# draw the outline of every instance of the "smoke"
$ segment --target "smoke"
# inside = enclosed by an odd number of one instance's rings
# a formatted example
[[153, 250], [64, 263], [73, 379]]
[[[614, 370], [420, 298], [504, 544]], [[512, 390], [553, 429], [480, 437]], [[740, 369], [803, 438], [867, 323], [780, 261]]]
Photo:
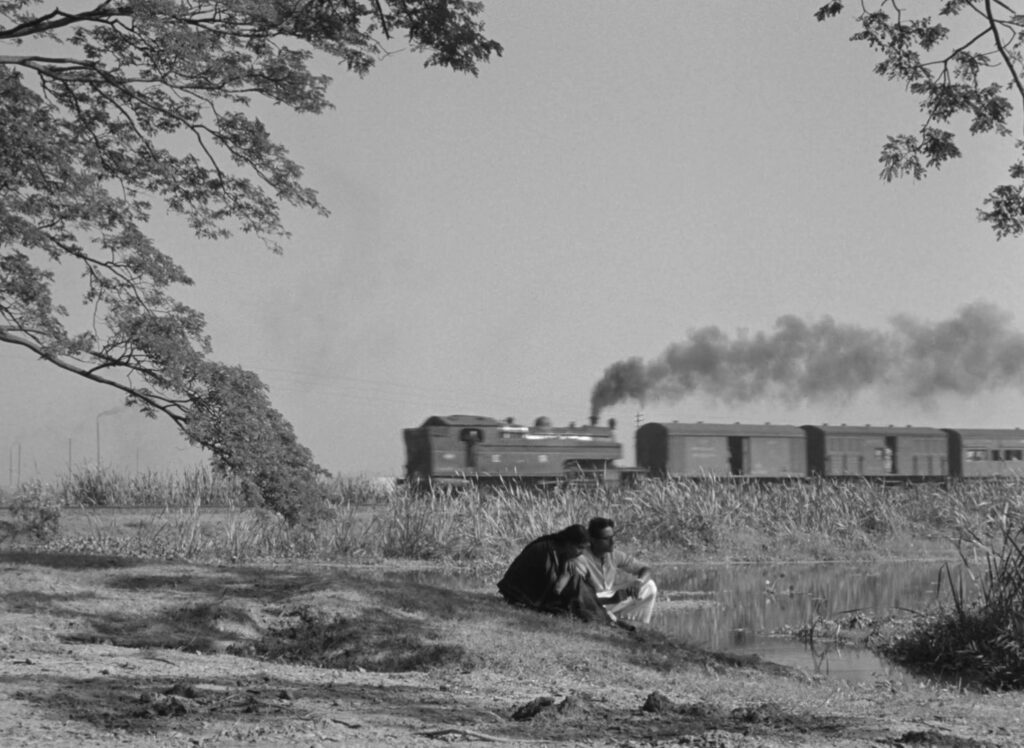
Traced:
[[626, 400], [673, 402], [699, 392], [731, 404], [775, 397], [792, 404], [838, 398], [846, 400], [871, 387], [903, 400], [925, 403], [942, 394], [968, 395], [1008, 387], [1024, 388], [1024, 334], [1011, 328], [1011, 315], [990, 304], [979, 302], [963, 307], [953, 319], [928, 324], [903, 315], [891, 319], [891, 330], [881, 331], [840, 324], [828, 316], [812, 323], [790, 315], [778, 318], [773, 333], [741, 334], [732, 340], [715, 326], [691, 331], [687, 340], [671, 344], [661, 355], [647, 363], [637, 356], [613, 363], [593, 389], [591, 399], [592, 414], [596, 416], [605, 408]]

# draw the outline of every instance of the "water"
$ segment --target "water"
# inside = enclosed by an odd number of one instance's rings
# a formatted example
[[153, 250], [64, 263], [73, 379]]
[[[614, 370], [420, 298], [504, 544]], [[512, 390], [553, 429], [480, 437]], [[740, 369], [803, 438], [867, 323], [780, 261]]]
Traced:
[[841, 645], [819, 637], [812, 645], [787, 636], [772, 636], [773, 632], [802, 629], [818, 619], [842, 618], [858, 611], [879, 616], [902, 610], [923, 611], [949, 600], [948, 584], [940, 575], [943, 562], [903, 562], [858, 565], [852, 564], [751, 565], [710, 567], [659, 567], [655, 573], [663, 600], [656, 609], [652, 625], [657, 629], [711, 650], [757, 655], [766, 660], [800, 668], [806, 672], [852, 682], [866, 682], [884, 679], [893, 682], [914, 683], [918, 680], [895, 665], [861, 647]]
[[[864, 564], [694, 565], [657, 566], [654, 570], [660, 597], [651, 625], [658, 630], [709, 650], [759, 655], [762, 659], [801, 669], [808, 673], [853, 683], [886, 681], [892, 684], [919, 685], [926, 682], [862, 647], [840, 644], [832, 639], [817, 638], [812, 645], [775, 632], [799, 630], [819, 619], [842, 619], [859, 610], [871, 616], [910, 611], [922, 612], [951, 602], [947, 579], [940, 575], [945, 563], [912, 561]], [[494, 581], [429, 570], [416, 575], [423, 583], [452, 588], [493, 588]], [[959, 567], [950, 565], [955, 580], [959, 578]], [[965, 587], [970, 588], [965, 574]]]

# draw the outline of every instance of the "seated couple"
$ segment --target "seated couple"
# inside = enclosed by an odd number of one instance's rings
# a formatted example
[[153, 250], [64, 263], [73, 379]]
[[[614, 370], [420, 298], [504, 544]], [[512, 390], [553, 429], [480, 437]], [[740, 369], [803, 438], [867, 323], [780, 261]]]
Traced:
[[[526, 546], [512, 563], [498, 585], [499, 591], [509, 603], [557, 614], [567, 614], [585, 621], [612, 622], [620, 621], [649, 623], [652, 617], [657, 590], [649, 569], [634, 558], [614, 548], [614, 521], [597, 517], [590, 520], [588, 527], [573, 524], [556, 533], [540, 537]], [[630, 584], [616, 589], [616, 576], [619, 569], [635, 577]]]

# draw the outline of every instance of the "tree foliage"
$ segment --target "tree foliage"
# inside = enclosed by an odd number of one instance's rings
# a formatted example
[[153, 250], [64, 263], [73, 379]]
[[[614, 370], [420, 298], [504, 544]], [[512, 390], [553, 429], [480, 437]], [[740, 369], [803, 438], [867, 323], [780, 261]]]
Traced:
[[[175, 300], [172, 289], [192, 283], [185, 271], [146, 232], [146, 224], [156, 206], [183, 216], [197, 237], [215, 240], [239, 233], [252, 235], [277, 252], [287, 233], [278, 206], [287, 204], [324, 212], [315, 192], [302, 185], [302, 171], [249, 107], [256, 99], [316, 115], [329, 109], [327, 77], [310, 71], [314, 55], [333, 57], [349, 71], [363, 76], [400, 38], [430, 64], [476, 75], [479, 64], [502, 52], [500, 44], [484, 36], [480, 3], [463, 0], [101, 0], [73, 4], [72, 12], [42, 0], [0, 0], [0, 341], [24, 347], [69, 372], [123, 391], [129, 403], [149, 414], [168, 416], [191, 442], [209, 449], [217, 466], [241, 474], [267, 503], [291, 513], [291, 497], [310, 490], [320, 469], [269, 400], [266, 388], [253, 373], [209, 360], [211, 349], [201, 313]], [[80, 270], [85, 314], [71, 315], [59, 301], [68, 293], [67, 267]]]
[[[919, 98], [924, 120], [915, 132], [888, 137], [880, 153], [881, 177], [887, 181], [908, 175], [916, 180], [962, 154], [953, 125], [962, 122], [970, 135], [992, 134], [1015, 137], [1016, 160], [1008, 168], [1009, 181], [990, 190], [978, 212], [979, 219], [989, 224], [998, 238], [1021, 236], [1024, 231], [1024, 118], [1015, 113], [1014, 106], [1024, 107], [1024, 58], [1022, 54], [1024, 16], [1013, 7], [1016, 3], [999, 0], [944, 0], [934, 5], [936, 16], [908, 12], [908, 8], [922, 6], [900, 0], [877, 0], [860, 4], [856, 20], [860, 28], [851, 40], [865, 43], [882, 57], [873, 70], [883, 77], [904, 83], [909, 92]], [[838, 16], [846, 4], [838, 0], [822, 5], [815, 15], [819, 21]]]

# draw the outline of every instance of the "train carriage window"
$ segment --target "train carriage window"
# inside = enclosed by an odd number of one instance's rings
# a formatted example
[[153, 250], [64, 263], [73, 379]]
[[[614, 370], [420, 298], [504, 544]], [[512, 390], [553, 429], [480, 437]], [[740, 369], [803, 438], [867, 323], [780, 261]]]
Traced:
[[999, 450], [991, 450], [991, 457], [992, 461], [1002, 461], [1002, 456]]
[[1024, 460], [1024, 450], [1018, 449], [1007, 449], [1004, 453], [1004, 460], [1009, 461], [1019, 461]]
[[483, 433], [481, 429], [475, 428], [464, 428], [460, 433], [460, 440], [467, 443], [478, 443], [483, 441]]
[[975, 449], [968, 449], [965, 453], [966, 460], [972, 462], [986, 461], [988, 456], [987, 450]]

